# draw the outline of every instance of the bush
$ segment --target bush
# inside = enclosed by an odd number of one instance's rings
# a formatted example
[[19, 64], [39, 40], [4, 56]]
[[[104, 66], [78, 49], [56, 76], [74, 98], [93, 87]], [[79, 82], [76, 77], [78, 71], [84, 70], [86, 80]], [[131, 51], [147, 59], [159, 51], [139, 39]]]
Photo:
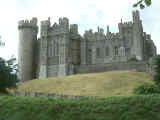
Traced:
[[131, 58], [127, 61], [130, 62], [138, 62], [137, 58], [135, 57]]
[[4, 96], [0, 96], [0, 120], [3, 118], [3, 120], [160, 120], [160, 101], [160, 95], [143, 95], [139, 96], [134, 96], [124, 97], [120, 96], [116, 97], [110, 97], [99, 99], [61, 99], [63, 98], [56, 99], [41, 97], [18, 97]]
[[150, 94], [156, 94], [160, 93], [160, 90], [157, 85], [156, 85], [152, 83], [144, 83], [142, 84], [141, 84], [137, 86], [133, 89], [133, 93], [136, 94], [140, 95], [141, 94], [145, 94], [143, 95]]
[[16, 84], [18, 81], [16, 73], [16, 64], [14, 64], [15, 60], [15, 58], [11, 58], [11, 59], [7, 61], [2, 58], [0, 58], [0, 92], [5, 93], [7, 93], [7, 88], [15, 88], [16, 86]]
[[155, 74], [154, 75], [154, 79], [153, 79], [156, 85], [159, 86], [160, 89], [160, 55], [158, 55], [154, 58], [154, 62], [153, 65], [154, 63], [154, 68]]

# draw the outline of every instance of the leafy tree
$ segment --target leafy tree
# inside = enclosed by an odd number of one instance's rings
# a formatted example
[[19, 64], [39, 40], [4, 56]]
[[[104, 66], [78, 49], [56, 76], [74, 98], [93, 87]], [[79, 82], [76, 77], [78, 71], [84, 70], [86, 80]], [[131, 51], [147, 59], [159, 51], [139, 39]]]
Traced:
[[144, 9], [147, 5], [147, 7], [151, 5], [152, 1], [150, 0], [139, 0], [138, 2], [133, 5], [133, 7], [137, 7], [138, 6], [142, 9]]
[[1, 39], [1, 35], [0, 37], [0, 46], [5, 46], [5, 44]]
[[154, 79], [155, 84], [159, 86], [160, 88], [160, 55], [159, 55], [155, 57], [154, 64], [155, 67], [154, 68], [155, 72], [154, 77], [153, 81]]
[[6, 93], [7, 92], [7, 88], [15, 88], [16, 86], [17, 81], [18, 83], [17, 74], [16, 76], [17, 72], [17, 64], [15, 64], [15, 60], [17, 59], [13, 58], [9, 59], [11, 60], [6, 61], [2, 58], [0, 58], [0, 92]]

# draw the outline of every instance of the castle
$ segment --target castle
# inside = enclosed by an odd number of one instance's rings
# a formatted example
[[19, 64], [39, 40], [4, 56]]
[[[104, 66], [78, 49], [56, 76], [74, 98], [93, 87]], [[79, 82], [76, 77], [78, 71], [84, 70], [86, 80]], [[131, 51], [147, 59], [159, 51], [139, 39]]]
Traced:
[[49, 19], [41, 22], [40, 29], [40, 38], [37, 38], [38, 29], [37, 22], [37, 18], [33, 18], [29, 21], [30, 20], [23, 20], [19, 21], [18, 25], [19, 33], [19, 51], [18, 55], [19, 73], [19, 77], [22, 81], [26, 81], [35, 78], [42, 78], [58, 76], [63, 76], [78, 73], [78, 70], [82, 65], [84, 69], [92, 65], [101, 65], [109, 63], [114, 64], [121, 62], [126, 62], [131, 59], [135, 58], [140, 61], [147, 61], [151, 57], [156, 55], [156, 47], [151, 39], [150, 35], [145, 33], [143, 30], [142, 22], [140, 18], [139, 11], [133, 11], [132, 15], [134, 20], [130, 22], [122, 22], [122, 21], [118, 24], [119, 32], [117, 33], [111, 33], [108, 25], [106, 34], [103, 29], [98, 27], [97, 32], [92, 32], [92, 30], [85, 31], [84, 35], [82, 37], [78, 32], [78, 24], [69, 24], [69, 20], [66, 18], [59, 18], [59, 23], [54, 23], [52, 26]]

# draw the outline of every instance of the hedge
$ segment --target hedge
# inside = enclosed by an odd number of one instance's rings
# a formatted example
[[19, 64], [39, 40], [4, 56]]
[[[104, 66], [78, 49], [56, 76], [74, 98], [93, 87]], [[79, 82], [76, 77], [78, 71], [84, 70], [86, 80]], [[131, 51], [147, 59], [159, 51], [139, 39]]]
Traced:
[[0, 96], [0, 120], [160, 120], [160, 96], [158, 95], [143, 95], [141, 96], [117, 97], [98, 98], [87, 99], [89, 98], [83, 99], [57, 99], [41, 97], [22, 97], [4, 96]]

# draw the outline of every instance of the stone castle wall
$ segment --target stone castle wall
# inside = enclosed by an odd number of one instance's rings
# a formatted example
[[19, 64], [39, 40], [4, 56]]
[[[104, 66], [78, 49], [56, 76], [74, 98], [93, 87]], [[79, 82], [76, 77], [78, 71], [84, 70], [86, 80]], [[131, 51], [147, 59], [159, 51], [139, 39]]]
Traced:
[[[147, 71], [147, 61], [152, 57], [156, 55], [156, 47], [150, 35], [146, 34], [143, 30], [142, 22], [138, 11], [134, 11], [132, 14], [134, 19], [130, 22], [123, 22], [121, 21], [118, 25], [119, 33], [111, 33], [108, 25], [106, 34], [103, 29], [99, 27], [95, 33], [91, 29], [86, 31], [82, 37], [78, 32], [78, 24], [69, 24], [69, 19], [64, 17], [65, 18], [59, 18], [59, 22], [51, 25], [50, 18], [41, 22], [40, 38], [37, 41], [37, 31], [38, 33], [37, 19], [35, 18], [29, 21], [20, 21], [18, 26], [19, 30], [19, 60], [20, 69], [19, 76], [22, 81], [30, 80], [34, 78], [43, 78], [50, 77], [63, 76], [73, 74], [82, 73], [101, 72], [115, 70], [130, 70]], [[126, 62], [133, 58], [139, 59], [139, 62], [133, 63]]]
[[94, 98], [94, 99], [99, 97], [96, 96], [84, 96], [72, 95], [60, 94], [52, 93], [48, 93], [34, 92], [29, 92], [23, 91], [25, 92], [21, 91], [22, 92], [18, 91], [14, 91], [16, 92], [10, 93], [14, 96], [24, 96], [37, 97], [41, 97], [56, 98], [60, 98], [75, 99], [90, 99]]
[[114, 63], [98, 64], [86, 65], [82, 65], [78, 67], [75, 67], [75, 70], [76, 74], [87, 73], [105, 72], [109, 71], [124, 70], [133, 70], [141, 72], [152, 72], [150, 71], [151, 67], [149, 63], [144, 61], [140, 61], [142, 62], [118, 62]]

